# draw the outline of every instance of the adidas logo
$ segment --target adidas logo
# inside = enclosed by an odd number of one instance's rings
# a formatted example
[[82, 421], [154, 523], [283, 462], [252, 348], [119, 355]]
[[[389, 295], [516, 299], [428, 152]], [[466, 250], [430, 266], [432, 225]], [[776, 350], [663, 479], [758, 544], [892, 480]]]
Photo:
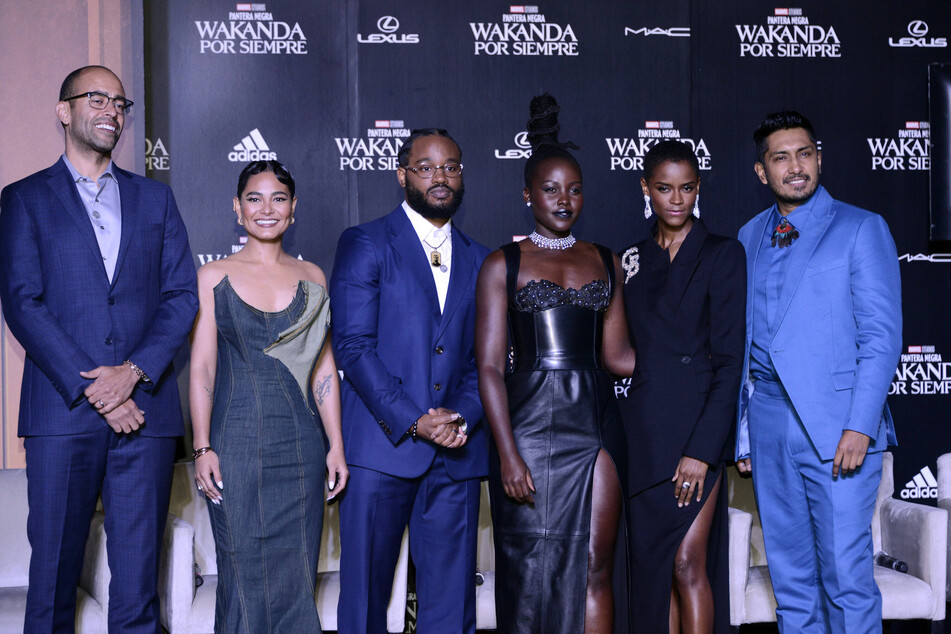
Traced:
[[277, 154], [271, 151], [258, 129], [255, 128], [236, 145], [228, 155], [229, 162], [247, 162], [261, 160], [277, 160]]
[[907, 482], [900, 495], [901, 499], [910, 499], [937, 498], [937, 481], [929, 466], [925, 466], [911, 481]]

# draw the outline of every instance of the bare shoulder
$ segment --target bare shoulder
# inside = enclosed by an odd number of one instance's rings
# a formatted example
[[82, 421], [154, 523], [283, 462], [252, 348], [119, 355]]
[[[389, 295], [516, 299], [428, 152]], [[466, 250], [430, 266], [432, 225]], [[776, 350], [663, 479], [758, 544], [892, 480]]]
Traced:
[[218, 285], [225, 276], [229, 275], [229, 267], [226, 259], [220, 259], [222, 260], [210, 261], [203, 265], [199, 268], [197, 274], [199, 290], [207, 289], [211, 289]]
[[497, 249], [489, 254], [484, 260], [480, 270], [480, 277], [484, 277], [488, 280], [505, 274], [505, 258], [502, 249]]
[[300, 260], [295, 260], [297, 268], [300, 272], [299, 279], [314, 282], [326, 288], [327, 284], [325, 273], [319, 266], [311, 262]]

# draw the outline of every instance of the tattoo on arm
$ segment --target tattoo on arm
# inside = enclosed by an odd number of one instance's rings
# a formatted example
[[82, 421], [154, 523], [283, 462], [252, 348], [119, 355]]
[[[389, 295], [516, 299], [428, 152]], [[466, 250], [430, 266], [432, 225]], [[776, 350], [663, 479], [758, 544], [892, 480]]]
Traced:
[[313, 391], [314, 397], [317, 404], [322, 406], [326, 397], [330, 394], [331, 388], [332, 375], [328, 373], [327, 375], [320, 377]]
[[214, 396], [213, 391], [206, 386], [202, 386], [207, 395], [210, 403], [213, 405], [214, 400]]

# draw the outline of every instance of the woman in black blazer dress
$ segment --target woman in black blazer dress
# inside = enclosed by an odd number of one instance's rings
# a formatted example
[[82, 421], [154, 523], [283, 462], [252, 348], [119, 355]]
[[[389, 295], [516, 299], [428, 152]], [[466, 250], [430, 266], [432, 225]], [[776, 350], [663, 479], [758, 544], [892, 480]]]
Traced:
[[710, 234], [698, 216], [699, 165], [691, 148], [677, 141], [663, 141], [647, 152], [642, 183], [647, 214], [657, 217], [649, 238], [623, 251], [624, 291], [630, 334], [638, 356], [627, 398], [619, 401], [629, 446], [629, 499], [628, 512], [632, 582], [631, 607], [640, 632], [716, 632], [729, 630], [727, 504], [723, 465], [729, 459], [745, 337], [746, 278], [744, 249], [737, 240]]

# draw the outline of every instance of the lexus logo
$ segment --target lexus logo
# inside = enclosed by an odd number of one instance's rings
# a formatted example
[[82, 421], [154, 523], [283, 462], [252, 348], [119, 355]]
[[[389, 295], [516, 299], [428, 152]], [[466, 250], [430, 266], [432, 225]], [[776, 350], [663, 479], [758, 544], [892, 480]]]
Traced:
[[517, 147], [522, 148], [530, 148], [530, 143], [527, 137], [527, 132], [523, 131], [515, 135], [514, 141]]
[[[391, 16], [382, 16], [377, 22], [377, 28], [382, 32], [387, 34], [396, 32], [399, 28], [400, 24], [398, 18]], [[925, 32], [927, 32], [927, 26], [925, 26]], [[911, 29], [911, 25], [909, 25], [909, 32]]]
[[914, 37], [922, 37], [928, 33], [929, 29], [928, 25], [923, 20], [914, 20], [909, 23], [907, 29], [909, 34]]

